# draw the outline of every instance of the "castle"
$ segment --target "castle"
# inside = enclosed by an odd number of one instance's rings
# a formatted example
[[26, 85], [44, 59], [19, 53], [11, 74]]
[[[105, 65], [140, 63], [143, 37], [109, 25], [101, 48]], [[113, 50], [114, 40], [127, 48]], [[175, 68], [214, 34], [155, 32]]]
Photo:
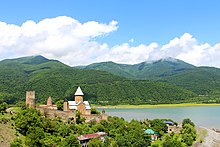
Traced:
[[107, 116], [103, 110], [102, 114], [91, 114], [91, 107], [88, 101], [84, 101], [83, 98], [84, 95], [80, 87], [78, 87], [74, 95], [75, 95], [75, 101], [69, 101], [65, 100], [63, 106], [63, 111], [57, 109], [57, 106], [52, 104], [52, 98], [50, 97], [48, 98], [47, 103], [46, 105], [41, 105], [36, 107], [35, 102], [35, 91], [27, 91], [26, 94], [26, 106], [30, 108], [33, 108], [39, 110], [46, 116], [53, 119], [54, 118], [59, 117], [65, 121], [72, 120], [70, 121], [76, 122], [76, 110], [78, 110], [80, 112], [81, 116], [85, 118], [85, 122], [89, 122], [93, 120], [97, 121], [95, 122], [99, 122], [102, 120], [107, 120]]

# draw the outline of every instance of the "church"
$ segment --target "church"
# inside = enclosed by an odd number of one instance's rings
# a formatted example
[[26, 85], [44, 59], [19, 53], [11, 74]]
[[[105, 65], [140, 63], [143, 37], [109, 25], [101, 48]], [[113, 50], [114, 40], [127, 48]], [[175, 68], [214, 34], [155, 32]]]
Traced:
[[91, 109], [90, 105], [88, 101], [84, 101], [83, 98], [84, 95], [80, 87], [78, 87], [74, 95], [75, 95], [75, 101], [66, 101], [65, 99], [64, 106], [64, 111], [74, 111], [78, 110], [81, 114], [86, 115], [90, 115], [91, 113]]

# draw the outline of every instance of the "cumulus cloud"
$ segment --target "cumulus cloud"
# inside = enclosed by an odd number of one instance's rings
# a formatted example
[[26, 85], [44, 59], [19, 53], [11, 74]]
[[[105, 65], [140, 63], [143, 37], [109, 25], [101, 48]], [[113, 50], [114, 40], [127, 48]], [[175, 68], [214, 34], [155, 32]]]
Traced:
[[106, 35], [114, 31], [118, 28], [116, 21], [112, 21], [108, 24], [104, 24], [93, 21], [90, 21], [83, 24], [72, 18], [64, 16], [60, 16], [55, 18], [45, 19], [37, 23], [30, 20], [25, 22], [20, 26], [4, 23], [6, 22], [0, 22], [0, 59], [10, 58], [22, 56], [38, 55], [42, 55], [49, 58], [54, 58], [59, 60], [70, 65], [88, 64], [95, 60], [99, 56], [106, 50], [108, 44], [101, 44], [93, 40], [97, 37], [101, 36]]
[[121, 63], [127, 63], [134, 64], [145, 61], [153, 61], [161, 59], [170, 57], [174, 58], [179, 59], [197, 66], [209, 66], [220, 67], [220, 43], [213, 46], [207, 43], [199, 43], [191, 34], [187, 33], [186, 33], [179, 37], [180, 38], [177, 37], [173, 39], [166, 44], [164, 45], [160, 45], [156, 43], [152, 43], [148, 45], [143, 44], [136, 46], [130, 46], [129, 43], [125, 43], [114, 47], [107, 53], [103, 56], [102, 55], [101, 60], [107, 59], [113, 61]]
[[199, 43], [190, 33], [186, 33], [169, 41], [167, 44], [161, 45], [156, 43], [133, 45], [134, 39], [131, 39], [124, 43], [109, 47], [107, 43], [101, 43], [97, 41], [98, 37], [107, 35], [117, 30], [118, 28], [118, 21], [112, 21], [108, 23], [101, 23], [94, 21], [90, 21], [82, 23], [70, 17], [60, 16], [55, 18], [45, 19], [37, 23], [30, 20], [25, 22], [20, 26], [6, 23], [0, 21], [0, 59], [12, 58], [16, 57], [38, 55], [42, 55], [48, 58], [56, 59], [67, 64], [72, 66], [89, 64], [94, 62], [111, 61], [117, 62], [119, 63], [134, 64], [145, 61], [157, 60], [163, 58], [171, 57], [183, 60], [194, 65], [204, 65], [220, 67], [220, 43], [213, 46], [207, 43]]

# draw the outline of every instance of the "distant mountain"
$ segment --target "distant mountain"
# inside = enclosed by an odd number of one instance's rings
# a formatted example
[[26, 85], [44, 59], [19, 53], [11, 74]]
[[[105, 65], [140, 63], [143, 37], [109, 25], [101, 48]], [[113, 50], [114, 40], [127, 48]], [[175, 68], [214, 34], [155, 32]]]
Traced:
[[143, 80], [134, 80], [111, 74], [107, 72], [87, 69], [79, 69], [70, 67], [56, 60], [51, 60], [41, 56], [33, 56], [29, 57], [25, 57], [0, 61], [0, 101], [6, 101], [12, 103], [19, 101], [24, 101], [25, 97], [25, 91], [30, 90], [35, 90], [36, 92], [37, 102], [45, 102], [48, 97], [52, 96], [54, 101], [66, 98], [68, 99], [72, 99], [77, 86], [81, 86], [85, 94], [85, 99], [96, 103], [103, 102], [106, 104], [120, 104], [124, 103], [128, 104], [159, 103], [176, 103], [188, 101], [188, 99], [196, 96], [196, 94], [191, 91], [169, 84], [158, 82]]
[[160, 79], [167, 76], [173, 75], [177, 73], [181, 72], [185, 70], [194, 68], [196, 67], [192, 65], [184, 62], [180, 60], [172, 58], [165, 58], [167, 59], [162, 59], [157, 61], [151, 62], [144, 62], [137, 64], [132, 65], [124, 64], [119, 64], [112, 62], [106, 62], [96, 63], [80, 68], [87, 69], [92, 69], [106, 71], [116, 75], [122, 76], [130, 78], [141, 79], [152, 79], [150, 80]]
[[220, 69], [211, 67], [197, 67], [180, 60], [171, 58], [162, 59], [157, 61], [151, 62], [143, 62], [135, 65], [119, 64], [111, 62], [105, 62], [92, 64], [81, 68], [86, 69], [91, 69], [105, 71], [117, 75], [133, 79], [148, 80], [158, 81], [163, 82], [169, 83], [192, 91], [200, 95], [212, 95], [218, 93], [220, 96]]
[[7, 59], [2, 62], [7, 62], [5, 63], [10, 62], [16, 62], [24, 64], [28, 64], [35, 65], [47, 62], [50, 60], [40, 55], [37, 56], [34, 56], [24, 57], [13, 59]]

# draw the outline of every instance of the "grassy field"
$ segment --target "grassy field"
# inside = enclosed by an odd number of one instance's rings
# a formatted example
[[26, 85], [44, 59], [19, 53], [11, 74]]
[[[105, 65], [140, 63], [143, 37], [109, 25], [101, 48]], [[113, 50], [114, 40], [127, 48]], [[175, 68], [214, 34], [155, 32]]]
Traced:
[[183, 103], [181, 104], [166, 104], [150, 105], [112, 105], [104, 106], [96, 105], [92, 105], [92, 107], [97, 108], [154, 108], [169, 107], [190, 107], [194, 106], [192, 107], [197, 106], [220, 106], [220, 104], [204, 104], [188, 103]]

